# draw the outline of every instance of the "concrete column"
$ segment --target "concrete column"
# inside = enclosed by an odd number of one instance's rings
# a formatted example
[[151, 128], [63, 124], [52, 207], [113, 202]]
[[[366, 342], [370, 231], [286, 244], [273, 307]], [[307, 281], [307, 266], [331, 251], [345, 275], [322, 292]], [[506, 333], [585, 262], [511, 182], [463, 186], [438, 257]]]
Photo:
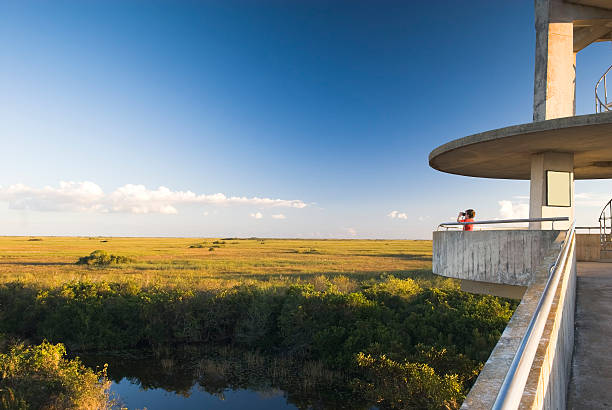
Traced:
[[534, 111], [533, 120], [538, 121], [575, 115], [575, 78], [576, 56], [573, 43], [573, 21], [561, 22], [551, 21], [551, 0], [536, 0], [536, 45], [535, 68], [534, 97]]
[[[532, 155], [531, 162], [530, 201], [529, 218], [560, 217], [566, 216], [570, 218], [569, 222], [554, 222], [554, 229], [568, 229], [574, 218], [574, 175], [573, 170], [574, 166], [573, 153], [544, 152], [539, 154]], [[568, 186], [548, 186], [549, 179], [547, 171], [565, 172], [569, 173], [569, 179]], [[549, 206], [549, 189], [551, 194], [563, 194], [563, 192], [556, 192], [565, 189], [569, 189], [569, 206]], [[530, 222], [529, 229], [552, 229], [552, 222]]]

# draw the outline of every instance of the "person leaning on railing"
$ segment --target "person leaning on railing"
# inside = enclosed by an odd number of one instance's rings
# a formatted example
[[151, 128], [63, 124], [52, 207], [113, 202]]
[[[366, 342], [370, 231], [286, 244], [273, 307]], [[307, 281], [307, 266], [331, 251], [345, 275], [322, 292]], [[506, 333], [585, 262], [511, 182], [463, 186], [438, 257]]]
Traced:
[[[475, 212], [472, 208], [458, 214], [457, 222], [474, 222]], [[473, 231], [473, 225], [471, 224], [465, 224], [467, 225], [463, 225], [463, 230], [466, 231]]]

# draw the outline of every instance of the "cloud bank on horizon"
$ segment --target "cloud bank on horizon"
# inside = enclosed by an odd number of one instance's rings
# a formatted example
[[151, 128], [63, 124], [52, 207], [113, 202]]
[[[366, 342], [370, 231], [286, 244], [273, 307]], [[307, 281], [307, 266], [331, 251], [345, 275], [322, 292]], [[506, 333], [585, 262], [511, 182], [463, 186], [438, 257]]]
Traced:
[[176, 206], [194, 204], [226, 206], [231, 205], [245, 205], [267, 207], [305, 208], [307, 204], [300, 200], [292, 200], [237, 196], [227, 196], [223, 193], [207, 194], [197, 194], [191, 191], [174, 191], [162, 185], [156, 189], [148, 189], [144, 185], [126, 184], [107, 194], [96, 184], [89, 181], [78, 182], [68, 181], [61, 181], [58, 187], [33, 188], [22, 184], [17, 184], [6, 187], [0, 187], [0, 201], [8, 202], [10, 209], [21, 210], [70, 212], [147, 214], [151, 213], [166, 214], [178, 214]]

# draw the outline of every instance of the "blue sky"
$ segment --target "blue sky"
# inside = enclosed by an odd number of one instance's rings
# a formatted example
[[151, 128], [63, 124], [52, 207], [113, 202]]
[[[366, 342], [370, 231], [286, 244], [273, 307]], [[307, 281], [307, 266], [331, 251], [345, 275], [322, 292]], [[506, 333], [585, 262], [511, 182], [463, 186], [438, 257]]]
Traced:
[[[533, 1], [412, 2], [402, 1], [76, 1], [1, 2], [0, 7], [0, 38], [0, 70], [0, 234], [336, 237], [429, 238], [437, 223], [454, 218], [459, 209], [476, 208], [481, 218], [523, 213], [529, 189], [528, 182], [478, 179], [443, 174], [428, 167], [427, 156], [433, 148], [450, 140], [486, 130], [532, 121], [534, 38]], [[591, 46], [577, 56], [577, 110], [580, 115], [593, 112], [593, 85], [610, 63], [610, 43]], [[595, 225], [599, 210], [612, 194], [612, 183], [605, 181], [576, 182], [578, 224]]]

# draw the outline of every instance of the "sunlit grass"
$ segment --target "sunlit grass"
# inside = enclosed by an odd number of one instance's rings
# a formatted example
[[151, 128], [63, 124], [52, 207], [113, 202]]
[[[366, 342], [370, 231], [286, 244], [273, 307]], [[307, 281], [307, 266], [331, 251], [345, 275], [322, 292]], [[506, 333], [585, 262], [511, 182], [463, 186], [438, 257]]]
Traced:
[[[0, 237], [0, 283], [20, 281], [46, 287], [53, 287], [68, 281], [80, 280], [118, 282], [136, 282], [140, 285], [185, 286], [203, 290], [225, 288], [239, 284], [280, 285], [295, 282], [310, 281], [321, 275], [331, 278], [342, 275], [359, 282], [373, 280], [385, 274], [401, 277], [411, 277], [440, 285], [443, 279], [431, 276], [431, 242], [398, 240], [328, 240], [260, 239], [181, 238], [47, 237]], [[132, 262], [106, 266], [75, 265], [78, 259], [98, 249], [112, 254], [129, 258]]]

